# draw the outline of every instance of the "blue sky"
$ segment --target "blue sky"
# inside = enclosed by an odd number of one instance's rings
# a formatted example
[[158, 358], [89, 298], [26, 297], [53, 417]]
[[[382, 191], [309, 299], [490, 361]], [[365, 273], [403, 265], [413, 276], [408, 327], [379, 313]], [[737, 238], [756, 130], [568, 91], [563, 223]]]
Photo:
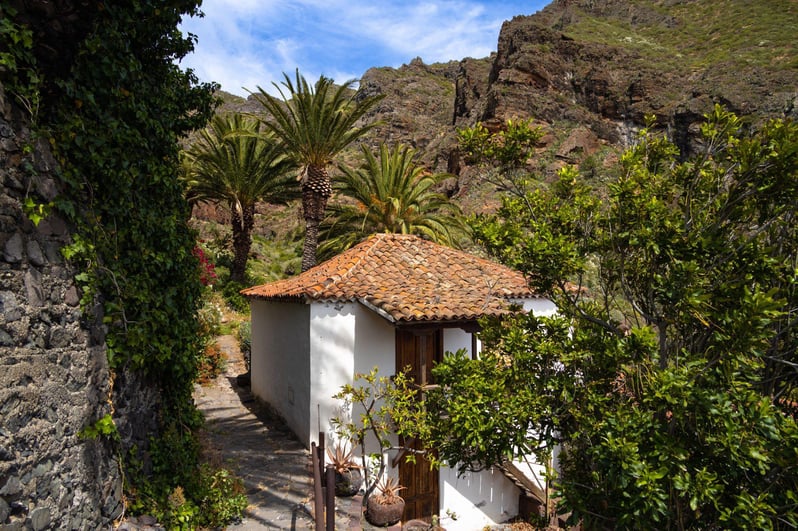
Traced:
[[398, 67], [420, 56], [425, 63], [443, 62], [467, 57], [482, 58], [495, 51], [501, 23], [517, 15], [530, 15], [543, 8], [551, 0], [505, 1], [475, 0], [442, 0], [428, 1], [406, 0], [204, 0], [202, 7], [205, 17], [184, 20], [181, 29], [199, 37], [195, 52], [183, 60], [181, 66], [193, 69], [201, 81], [217, 81], [225, 91], [245, 96], [259, 85], [273, 94], [272, 82], [281, 82], [283, 71], [292, 76], [296, 68], [312, 83], [322, 74], [339, 82], [361, 77], [368, 68], [384, 66]]

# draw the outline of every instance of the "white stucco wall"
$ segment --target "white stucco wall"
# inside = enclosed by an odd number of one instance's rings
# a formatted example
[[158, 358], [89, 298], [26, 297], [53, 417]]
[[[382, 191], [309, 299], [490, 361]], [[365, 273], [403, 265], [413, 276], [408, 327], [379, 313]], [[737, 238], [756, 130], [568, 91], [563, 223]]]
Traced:
[[288, 425], [304, 443], [309, 437], [310, 388], [310, 364], [307, 354], [309, 347], [309, 322], [310, 306], [302, 303], [289, 303], [266, 301], [253, 299], [250, 304], [252, 324], [251, 387], [253, 394], [270, 404], [284, 417]]
[[254, 394], [270, 404], [285, 418], [290, 428], [308, 448], [312, 442], [318, 442], [318, 431], [324, 431], [329, 441], [334, 439], [331, 418], [342, 416], [341, 402], [332, 398], [344, 384], [353, 382], [356, 373], [369, 371], [377, 365], [381, 375], [389, 376], [394, 373], [395, 351], [395, 334], [393, 325], [370, 310], [356, 303], [315, 302], [310, 304], [253, 300], [251, 304], [252, 334], [252, 390]]
[[557, 308], [554, 302], [548, 299], [542, 298], [538, 298], [534, 299], [528, 299], [519, 301], [523, 306], [524, 310], [528, 312], [530, 311], [535, 315], [543, 317], [544, 316], [551, 316], [557, 313]]
[[311, 440], [318, 443], [318, 431], [326, 432], [327, 441], [332, 441], [329, 434], [332, 430], [330, 419], [341, 415], [337, 401], [332, 398], [347, 383], [352, 383], [354, 368], [355, 333], [357, 305], [352, 303], [315, 302], [311, 305], [310, 318], [311, 400], [310, 423], [310, 436], [306, 444], [310, 445]]
[[[518, 514], [519, 489], [496, 468], [475, 473], [468, 472], [458, 478], [457, 470], [442, 466], [440, 473], [440, 515], [443, 527], [450, 531], [471, 531], [504, 522]], [[451, 511], [457, 516], [457, 520], [447, 519], [447, 511]]]
[[444, 353], [454, 353], [461, 349], [465, 349], [469, 358], [472, 356], [472, 335], [459, 328], [447, 328], [443, 330], [443, 349]]
[[[371, 310], [363, 306], [359, 306], [356, 326], [355, 373], [367, 373], [377, 366], [379, 375], [388, 377], [395, 374], [396, 349], [395, 330], [394, 325]], [[385, 475], [398, 479], [398, 469], [390, 466], [391, 460], [396, 456], [396, 451], [388, 451], [384, 455], [386, 466]], [[369, 434], [366, 439], [367, 452], [374, 452], [380, 447], [373, 435]], [[392, 435], [391, 440], [393, 445], [398, 445], [398, 437]], [[356, 410], [352, 413], [358, 415], [360, 411]]]
[[353, 383], [356, 374], [369, 372], [376, 366], [383, 377], [394, 374], [395, 352], [395, 332], [392, 324], [358, 303], [339, 303], [319, 302], [311, 304], [310, 317], [311, 386], [310, 441], [316, 441], [319, 428], [325, 433], [328, 441], [334, 440], [334, 428], [330, 420], [335, 417], [344, 418], [351, 416], [351, 411], [341, 411], [341, 401], [332, 398], [344, 384]]
[[367, 373], [377, 366], [381, 375], [388, 376], [395, 374], [396, 342], [394, 325], [371, 310], [358, 304], [357, 314], [355, 356], [355, 373]]

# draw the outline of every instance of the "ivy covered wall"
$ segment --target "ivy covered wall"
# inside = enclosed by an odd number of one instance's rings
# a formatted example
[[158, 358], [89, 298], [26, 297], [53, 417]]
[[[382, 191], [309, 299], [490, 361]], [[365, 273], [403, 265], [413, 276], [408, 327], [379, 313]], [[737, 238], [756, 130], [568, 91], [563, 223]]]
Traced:
[[73, 278], [79, 272], [62, 258], [59, 250], [69, 243], [72, 228], [63, 216], [53, 213], [36, 225], [24, 213], [24, 200], [32, 194], [53, 200], [58, 189], [48, 144], [39, 141], [32, 145], [32, 135], [22, 112], [14, 112], [0, 84], [0, 250], [0, 453], [0, 527], [17, 524], [31, 529], [100, 527], [121, 513], [122, 478], [111, 441], [101, 439], [83, 440], [78, 432], [110, 412], [110, 374], [104, 345], [101, 313], [94, 315], [81, 311], [79, 292]]
[[196, 464], [196, 445], [192, 432], [199, 419], [190, 399], [198, 347], [195, 313], [201, 294], [193, 235], [186, 225], [189, 213], [177, 179], [178, 140], [189, 131], [205, 124], [213, 109], [213, 86], [198, 83], [193, 74], [181, 70], [177, 61], [192, 49], [193, 43], [176, 29], [181, 17], [196, 13], [198, 2], [133, 1], [122, 4], [65, 0], [58, 2], [3, 0], [0, 4], [0, 131], [3, 192], [0, 215], [1, 276], [0, 364], [15, 368], [0, 373], [0, 522], [31, 528], [93, 528], [120, 515], [123, 488], [130, 510], [146, 510], [181, 485], [189, 493]]

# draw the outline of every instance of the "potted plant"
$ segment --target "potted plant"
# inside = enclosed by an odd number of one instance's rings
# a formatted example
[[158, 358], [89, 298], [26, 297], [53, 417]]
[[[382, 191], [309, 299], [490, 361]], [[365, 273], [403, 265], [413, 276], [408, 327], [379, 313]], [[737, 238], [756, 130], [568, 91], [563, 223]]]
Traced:
[[355, 495], [359, 490], [363, 482], [363, 478], [359, 468], [362, 468], [353, 461], [353, 449], [348, 444], [337, 441], [333, 448], [327, 448], [327, 455], [335, 470], [335, 495], [341, 497], [350, 497]]
[[[387, 452], [391, 450], [405, 450], [417, 454], [417, 450], [393, 443], [398, 432], [396, 424], [393, 404], [397, 401], [409, 403], [415, 400], [415, 395], [417, 391], [406, 386], [399, 388], [395, 385], [397, 381], [406, 381], [404, 374], [400, 373], [392, 377], [378, 376], [378, 370], [375, 366], [370, 372], [357, 374], [354, 380], [365, 384], [347, 384], [333, 397], [344, 401], [341, 409], [344, 414], [331, 420], [339, 439], [347, 439], [360, 446], [361, 468], [364, 478], [363, 508], [366, 519], [374, 525], [393, 525], [401, 519], [404, 509], [404, 500], [397, 494], [402, 488], [395, 479], [385, 479]], [[392, 510], [391, 515], [399, 514], [392, 520], [377, 517], [377, 513], [381, 513]], [[359, 410], [359, 418], [345, 417]], [[366, 448], [367, 444], [375, 446], [374, 451], [369, 453]], [[390, 522], [378, 524], [372, 521], [372, 515], [375, 520]]]
[[405, 502], [403, 498], [397, 493], [405, 487], [400, 486], [395, 478], [391, 477], [386, 477], [378, 484], [376, 494], [372, 494], [367, 501], [365, 515], [367, 521], [371, 524], [378, 527], [385, 527], [393, 525], [400, 521], [404, 512]]

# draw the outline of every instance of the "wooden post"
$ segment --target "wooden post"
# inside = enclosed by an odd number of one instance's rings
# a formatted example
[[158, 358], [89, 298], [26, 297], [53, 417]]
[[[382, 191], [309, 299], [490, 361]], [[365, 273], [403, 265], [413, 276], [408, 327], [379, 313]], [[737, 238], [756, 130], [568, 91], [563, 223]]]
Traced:
[[318, 449], [315, 442], [312, 442], [311, 453], [313, 473], [314, 491], [315, 531], [324, 531], [324, 519], [323, 515], [324, 509], [324, 504], [321, 481], [321, 471], [319, 467], [319, 460]]
[[335, 531], [335, 469], [333, 465], [327, 465], [326, 470], [326, 519], [326, 531]]
[[325, 444], [325, 434], [320, 431], [319, 434], [319, 445], [318, 449], [319, 461], [319, 469], [322, 476], [321, 481], [322, 486], [326, 486], [326, 476], [324, 473], [326, 467], [325, 464], [326, 459]]

